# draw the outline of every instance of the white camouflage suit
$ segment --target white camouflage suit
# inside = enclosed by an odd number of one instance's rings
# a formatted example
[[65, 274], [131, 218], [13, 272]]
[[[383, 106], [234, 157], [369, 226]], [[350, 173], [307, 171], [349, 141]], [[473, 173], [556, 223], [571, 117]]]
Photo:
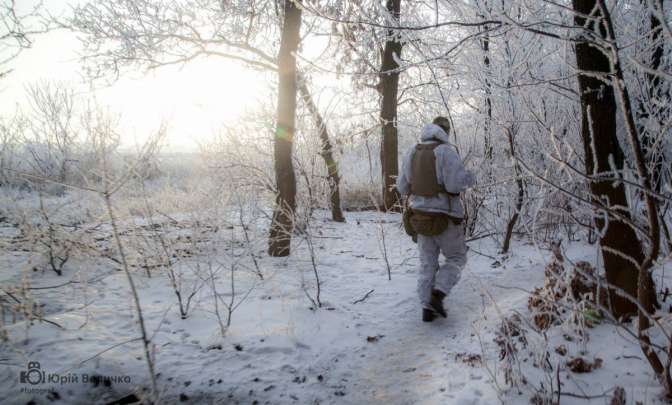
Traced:
[[[418, 292], [421, 303], [425, 308], [429, 308], [432, 288], [439, 290], [447, 295], [459, 280], [461, 272], [466, 263], [466, 248], [463, 225], [451, 223], [442, 234], [435, 236], [418, 235], [417, 241], [420, 259], [420, 271], [418, 279]], [[444, 213], [456, 218], [464, 218], [464, 210], [458, 194], [476, 183], [474, 175], [466, 169], [454, 146], [450, 144], [448, 134], [436, 124], [427, 124], [421, 132], [420, 143], [431, 143], [440, 140], [443, 144], [435, 148], [437, 181], [452, 195], [443, 193], [430, 197], [410, 195], [410, 207], [422, 211]], [[401, 173], [397, 179], [397, 189], [403, 195], [409, 195], [411, 190], [411, 160], [415, 150], [415, 146], [408, 151], [403, 160]], [[444, 259], [443, 264], [439, 265], [439, 253], [443, 253]]]

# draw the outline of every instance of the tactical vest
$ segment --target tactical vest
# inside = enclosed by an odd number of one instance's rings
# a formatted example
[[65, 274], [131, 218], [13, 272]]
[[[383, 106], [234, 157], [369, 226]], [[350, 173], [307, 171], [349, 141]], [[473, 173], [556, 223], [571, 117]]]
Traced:
[[437, 143], [423, 144], [421, 143], [416, 145], [414, 155], [413, 153], [411, 164], [411, 194], [426, 197], [433, 197], [441, 193], [446, 193], [445, 188], [438, 181], [436, 170], [436, 157], [433, 150], [442, 143]]

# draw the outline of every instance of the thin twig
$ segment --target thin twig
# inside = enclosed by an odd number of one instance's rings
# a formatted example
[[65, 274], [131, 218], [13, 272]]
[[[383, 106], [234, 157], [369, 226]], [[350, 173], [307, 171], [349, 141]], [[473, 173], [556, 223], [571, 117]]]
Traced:
[[361, 298], [352, 302], [353, 305], [359, 303], [363, 302], [376, 290], [372, 289], [369, 291]]

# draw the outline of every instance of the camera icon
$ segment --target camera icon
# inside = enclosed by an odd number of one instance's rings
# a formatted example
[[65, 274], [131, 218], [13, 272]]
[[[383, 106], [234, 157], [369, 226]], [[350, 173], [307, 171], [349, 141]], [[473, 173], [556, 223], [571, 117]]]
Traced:
[[27, 383], [32, 385], [36, 385], [44, 382], [45, 378], [44, 372], [41, 370], [41, 366], [39, 362], [28, 362], [26, 371], [20, 371], [20, 383]]

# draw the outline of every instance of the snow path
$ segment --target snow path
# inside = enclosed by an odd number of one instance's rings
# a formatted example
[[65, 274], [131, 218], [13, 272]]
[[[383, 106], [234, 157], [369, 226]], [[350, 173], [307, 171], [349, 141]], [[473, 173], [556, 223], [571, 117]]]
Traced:
[[[320, 254], [321, 274], [324, 283], [323, 296], [327, 308], [335, 309], [312, 315], [318, 319], [298, 322], [288, 333], [297, 343], [311, 347], [301, 351], [301, 360], [292, 363], [290, 371], [301, 379], [306, 375], [310, 388], [305, 390], [285, 386], [277, 391], [304, 402], [329, 403], [458, 404], [499, 403], [487, 369], [466, 364], [457, 357], [461, 354], [482, 354], [478, 332], [486, 348], [493, 349], [492, 332], [500, 320], [490, 298], [484, 294], [484, 285], [504, 312], [525, 306], [528, 294], [516, 288], [496, 288], [497, 284], [531, 289], [532, 284], [542, 282], [545, 260], [529, 246], [515, 246], [520, 253], [506, 263], [506, 267], [491, 268], [492, 260], [469, 251], [469, 262], [461, 280], [447, 300], [449, 316], [429, 324], [422, 322], [415, 291], [417, 258], [415, 246], [398, 226], [395, 216], [387, 216], [385, 228], [389, 259], [392, 264], [392, 280], [388, 281], [377, 238], [380, 230], [374, 214], [351, 214], [348, 224], [326, 224], [323, 228], [325, 238], [344, 238], [336, 241], [323, 242], [326, 251]], [[495, 250], [490, 242], [480, 241], [471, 244], [475, 249], [492, 254]], [[261, 401], [284, 402], [277, 395], [262, 395]], [[365, 301], [355, 304], [351, 303], [372, 289], [376, 290]], [[282, 379], [268, 379], [269, 386], [282, 387]], [[314, 382], [317, 374], [323, 376], [324, 382]], [[530, 263], [529, 257], [538, 257], [538, 261]], [[521, 403], [527, 403], [527, 399], [521, 397]]]
[[[506, 311], [525, 303], [528, 295], [517, 289], [493, 288], [494, 283], [511, 284], [511, 269], [507, 272], [491, 268], [489, 259], [469, 253], [470, 262], [460, 282], [446, 301], [449, 314], [447, 319], [439, 319], [429, 324], [421, 321], [419, 305], [415, 296], [415, 279], [412, 271], [402, 275], [398, 288], [392, 287], [379, 302], [371, 302], [361, 310], [362, 314], [373, 314], [365, 320], [373, 334], [384, 335], [379, 341], [373, 344], [359, 345], [350, 364], [340, 366], [345, 376], [350, 376], [352, 397], [348, 403], [395, 403], [402, 404], [425, 403], [446, 403], [467, 404], [499, 402], [487, 371], [483, 367], [473, 368], [457, 358], [459, 354], [482, 354], [478, 336], [479, 332], [486, 348], [493, 348], [491, 331], [498, 325], [500, 319], [492, 303], [491, 297]], [[397, 298], [393, 305], [385, 305], [384, 301], [391, 301]], [[484, 293], [483, 286], [488, 286], [489, 296]], [[531, 274], [527, 274], [521, 279], [526, 279]]]
[[[465, 363], [460, 355], [482, 355], [479, 334], [489, 356], [494, 356], [493, 331], [501, 320], [484, 287], [504, 312], [525, 307], [527, 293], [517, 288], [497, 288], [499, 284], [528, 290], [542, 282], [545, 258], [531, 246], [515, 245], [513, 255], [500, 267], [492, 268], [492, 260], [470, 250], [467, 269], [446, 302], [449, 316], [431, 323], [423, 323], [415, 292], [417, 256], [415, 246], [399, 227], [399, 216], [349, 212], [346, 225], [325, 221], [316, 225], [315, 243], [322, 286], [323, 308], [313, 312], [300, 286], [302, 276], [314, 288], [309, 257], [303, 244], [296, 247], [291, 258], [279, 259], [263, 258], [261, 264], [266, 277], [234, 313], [232, 326], [222, 340], [212, 309], [212, 298], [204, 292], [187, 320], [180, 320], [174, 305], [175, 297], [166, 279], [137, 277], [149, 330], [153, 331], [159, 379], [164, 401], [193, 403], [408, 404], [498, 404], [497, 393], [486, 368]], [[18, 372], [25, 369], [26, 361], [40, 361], [49, 372], [81, 372], [131, 375], [134, 385], [95, 389], [81, 384], [55, 388], [67, 403], [102, 403], [127, 394], [135, 385], [148, 383], [141, 348], [137, 342], [127, 343], [80, 365], [84, 361], [115, 344], [137, 336], [126, 281], [118, 272], [89, 287], [88, 297], [95, 297], [85, 310], [75, 310], [82, 305], [70, 301], [82, 294], [73, 286], [68, 295], [45, 289], [41, 301], [68, 311], [51, 314], [49, 318], [69, 326], [65, 332], [43, 323], [31, 327], [28, 345], [0, 346], [0, 353], [14, 366], [0, 370], [0, 393], [12, 393], [12, 403], [24, 403], [31, 398], [41, 403], [45, 397], [19, 393]], [[379, 243], [382, 217], [393, 280], [388, 281]], [[492, 255], [497, 251], [491, 241], [482, 240], [469, 243], [473, 249]], [[10, 331], [15, 339], [25, 335], [25, 328], [18, 324]], [[255, 278], [240, 279], [238, 291], [245, 291]], [[366, 301], [352, 303], [373, 289]], [[226, 291], [226, 279], [221, 279], [220, 293]], [[493, 368], [493, 357], [484, 359]], [[39, 280], [50, 285], [55, 280]], [[520, 404], [529, 400], [520, 396]]]

